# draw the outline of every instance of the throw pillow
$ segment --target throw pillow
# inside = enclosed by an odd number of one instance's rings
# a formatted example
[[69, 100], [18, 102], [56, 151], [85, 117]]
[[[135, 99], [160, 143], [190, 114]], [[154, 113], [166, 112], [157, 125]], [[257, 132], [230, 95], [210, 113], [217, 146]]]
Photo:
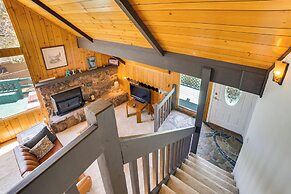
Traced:
[[38, 133], [30, 140], [23, 144], [25, 146], [31, 148], [35, 146], [40, 140], [46, 136], [47, 136], [49, 140], [53, 143], [56, 139], [57, 138], [55, 134], [52, 134], [46, 126]]
[[29, 152], [35, 155], [37, 158], [39, 160], [47, 154], [54, 146], [54, 144], [49, 140], [48, 136], [46, 136], [38, 142], [33, 148], [31, 148]]

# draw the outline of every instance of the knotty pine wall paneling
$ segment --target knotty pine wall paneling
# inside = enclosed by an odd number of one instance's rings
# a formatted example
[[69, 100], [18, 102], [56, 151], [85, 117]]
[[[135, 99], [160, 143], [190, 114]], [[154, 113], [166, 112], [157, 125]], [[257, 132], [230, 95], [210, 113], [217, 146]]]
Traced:
[[[121, 88], [130, 93], [129, 82], [129, 81], [124, 79], [124, 77], [127, 77], [132, 79], [149, 85], [155, 87], [159, 88], [168, 92], [172, 89], [173, 84], [177, 84], [177, 92], [178, 94], [179, 87], [180, 77], [179, 73], [174, 72], [170, 72], [167, 70], [158, 68], [143, 64], [128, 60], [125, 60], [126, 64], [121, 64], [118, 68], [118, 76]], [[151, 94], [152, 104], [157, 103], [161, 100], [163, 99], [164, 95], [157, 92], [152, 91]]]
[[[61, 77], [65, 76], [65, 71], [68, 69], [80, 69], [84, 71], [88, 69], [87, 64], [87, 57], [92, 56], [96, 56], [97, 67], [108, 63], [109, 56], [79, 48], [77, 46], [76, 35], [58, 26], [42, 16], [15, 0], [4, 0], [4, 2], [11, 20], [20, 44], [20, 46], [24, 56], [34, 84], [40, 80], [52, 77]], [[67, 58], [68, 66], [50, 70], [46, 70], [41, 50], [41, 48], [48, 47], [57, 46], [59, 45], [64, 45]]]
[[34, 108], [34, 109], [6, 118], [0, 120], [0, 143], [10, 140], [16, 137], [17, 134], [23, 131], [24, 131], [38, 123], [42, 122], [44, 118], [42, 112], [43, 111], [39, 108]]

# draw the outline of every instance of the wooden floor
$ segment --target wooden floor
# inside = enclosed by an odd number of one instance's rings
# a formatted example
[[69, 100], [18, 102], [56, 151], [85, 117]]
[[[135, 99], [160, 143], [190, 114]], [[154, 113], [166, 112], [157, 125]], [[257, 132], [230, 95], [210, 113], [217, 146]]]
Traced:
[[44, 120], [40, 107], [38, 107], [15, 115], [7, 118], [3, 119], [0, 120], [0, 143], [2, 143], [12, 139], [16, 137], [17, 134]]

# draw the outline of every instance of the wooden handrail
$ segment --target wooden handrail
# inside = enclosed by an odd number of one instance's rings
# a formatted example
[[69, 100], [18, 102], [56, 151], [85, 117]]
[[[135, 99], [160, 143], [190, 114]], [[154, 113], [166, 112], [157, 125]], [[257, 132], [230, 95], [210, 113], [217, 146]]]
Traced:
[[[138, 174], [140, 171], [137, 164], [137, 159], [141, 157], [143, 166], [142, 169], [143, 173], [144, 189], [143, 187], [145, 193], [158, 193], [161, 185], [167, 182], [171, 174], [175, 173], [176, 170], [182, 163], [188, 155], [190, 148], [191, 143], [192, 135], [195, 131], [195, 127], [187, 127], [189, 128], [184, 128], [159, 132], [148, 134], [135, 136], [120, 138], [120, 143], [123, 161], [123, 164], [129, 163], [129, 166], [132, 190], [134, 194], [140, 194], [139, 182], [138, 178], [139, 178]], [[151, 181], [154, 188], [151, 189], [150, 185]], [[152, 162], [152, 165], [149, 165], [149, 162]], [[152, 157], [148, 157], [151, 153]], [[151, 169], [152, 173], [149, 172]]]
[[163, 98], [161, 102], [160, 102], [156, 105], [159, 110], [164, 104], [165, 104], [167, 100], [169, 100], [172, 95], [173, 95], [175, 91], [175, 87], [173, 87], [171, 91], [168, 93], [167, 94], [165, 97], [166, 98]]
[[171, 91], [164, 97], [162, 101], [157, 104], [154, 105], [154, 131], [156, 132], [165, 120], [170, 113], [173, 108], [174, 110], [175, 105], [176, 93], [176, 85], [173, 85], [173, 87]]
[[193, 134], [195, 130], [195, 127], [189, 127], [185, 128], [182, 128], [178, 129], [159, 132], [148, 134], [142, 135], [135, 137], [126, 137], [120, 138], [120, 141], [123, 159], [123, 163], [125, 164], [138, 158], [150, 153], [163, 147], [169, 144], [176, 142], [181, 139]]

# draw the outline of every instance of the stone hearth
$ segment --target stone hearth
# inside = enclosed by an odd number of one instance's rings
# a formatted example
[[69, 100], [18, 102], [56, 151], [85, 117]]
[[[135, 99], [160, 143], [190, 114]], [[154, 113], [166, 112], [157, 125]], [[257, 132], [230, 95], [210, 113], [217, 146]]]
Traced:
[[91, 95], [94, 95], [95, 99], [102, 98], [111, 102], [115, 106], [117, 106], [128, 100], [128, 94], [121, 89], [117, 90], [113, 88], [114, 82], [117, 81], [117, 66], [108, 66], [106, 67], [98, 68], [98, 69], [67, 77], [51, 80], [37, 84], [36, 87], [40, 94], [41, 94], [44, 105], [49, 115], [49, 119], [48, 123], [55, 132], [59, 132], [64, 130], [85, 120], [85, 116], [83, 108], [80, 108], [62, 116], [55, 115], [55, 108], [51, 96], [80, 86], [82, 93], [83, 97], [86, 102], [85, 107], [89, 102]]

